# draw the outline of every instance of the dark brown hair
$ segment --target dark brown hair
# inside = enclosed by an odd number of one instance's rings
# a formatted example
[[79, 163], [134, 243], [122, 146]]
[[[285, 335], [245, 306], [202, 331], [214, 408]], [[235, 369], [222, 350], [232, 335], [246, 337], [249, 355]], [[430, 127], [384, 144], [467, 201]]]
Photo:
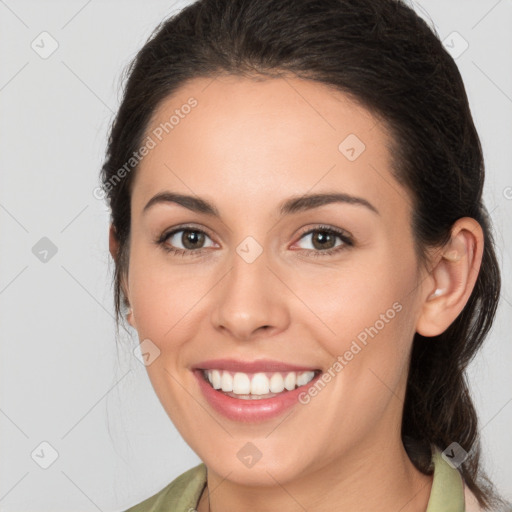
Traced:
[[494, 319], [500, 293], [500, 277], [488, 215], [482, 201], [484, 166], [481, 144], [473, 122], [464, 85], [456, 64], [443, 46], [434, 30], [401, 0], [199, 0], [160, 24], [129, 66], [122, 102], [112, 125], [101, 177], [111, 210], [111, 219], [119, 244], [114, 277], [117, 326], [122, 305], [128, 306], [120, 281], [128, 269], [129, 254], [131, 186], [137, 165], [115, 184], [113, 179], [142, 143], [151, 117], [161, 102], [191, 79], [229, 74], [253, 78], [295, 76], [333, 86], [376, 115], [392, 136], [393, 173], [412, 194], [414, 211], [412, 221], [417, 250], [423, 261], [429, 247], [441, 247], [450, 239], [450, 228], [458, 218], [468, 216], [478, 220], [484, 231], [484, 252], [480, 271], [473, 291], [463, 311], [443, 334], [426, 339], [416, 333], [413, 343], [402, 425], [402, 439], [412, 461], [423, 472], [430, 473], [431, 447], [436, 446], [443, 450], [455, 441], [470, 454], [460, 468], [463, 477], [482, 505], [489, 507], [498, 502], [492, 486], [479, 468], [480, 452], [477, 417], [468, 389], [465, 371], [488, 332]]

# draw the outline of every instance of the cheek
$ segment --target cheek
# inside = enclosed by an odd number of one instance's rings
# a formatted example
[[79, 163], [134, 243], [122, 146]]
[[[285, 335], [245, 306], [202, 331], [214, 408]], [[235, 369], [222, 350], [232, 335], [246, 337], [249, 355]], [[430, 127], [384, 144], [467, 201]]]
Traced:
[[[297, 280], [297, 295], [307, 298], [307, 306], [317, 317], [307, 323], [311, 336], [329, 356], [326, 366], [331, 369], [333, 388], [346, 406], [362, 415], [376, 415], [383, 411], [393, 394], [398, 394], [406, 371], [414, 330], [415, 309], [413, 292], [416, 275], [415, 261], [412, 254], [407, 258], [399, 258], [392, 250], [354, 260], [349, 268], [319, 272], [302, 280]], [[340, 409], [332, 414], [344, 416], [344, 410]], [[357, 422], [357, 418], [353, 416], [349, 421]], [[362, 427], [354, 423], [353, 428]]]
[[410, 349], [414, 332], [414, 306], [411, 296], [411, 283], [415, 276], [414, 268], [401, 265], [400, 272], [392, 258], [382, 258], [379, 264], [351, 268], [351, 272], [341, 273], [331, 272], [322, 279], [317, 275], [316, 284], [304, 282], [304, 292], [308, 289], [307, 299], [308, 305], [321, 321], [314, 317], [306, 323], [310, 336], [326, 356], [324, 371], [325, 390], [303, 397], [306, 409], [311, 406], [323, 419], [314, 427], [332, 442], [324, 447], [326, 460], [333, 455], [333, 431], [338, 434], [337, 446], [348, 446], [369, 434], [373, 427], [383, 421], [392, 424], [401, 413], [403, 405], [402, 394], [405, 388]]
[[130, 256], [129, 279], [130, 301], [133, 307], [136, 325], [140, 339], [148, 338], [153, 340], [163, 350], [169, 346], [174, 347], [183, 338], [190, 338], [195, 324], [194, 315], [200, 308], [201, 301], [212, 287], [212, 268], [207, 265], [179, 264], [171, 264], [162, 249], [148, 248], [142, 243], [134, 243]]
[[308, 307], [317, 317], [319, 339], [329, 340], [330, 347], [334, 350], [340, 350], [339, 343], [358, 338], [364, 342], [365, 336], [375, 335], [375, 330], [382, 334], [403, 328], [403, 319], [410, 314], [405, 314], [405, 307], [414, 295], [415, 268], [413, 259], [406, 261], [396, 258], [392, 252], [378, 254], [368, 254], [360, 258], [356, 258], [338, 268], [324, 268], [311, 272], [304, 272], [294, 279], [294, 293], [303, 298]]

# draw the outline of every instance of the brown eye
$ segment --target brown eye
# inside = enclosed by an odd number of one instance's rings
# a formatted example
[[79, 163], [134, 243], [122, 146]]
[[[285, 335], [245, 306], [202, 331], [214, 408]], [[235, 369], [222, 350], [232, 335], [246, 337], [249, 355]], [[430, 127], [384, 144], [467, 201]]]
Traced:
[[200, 246], [204, 243], [205, 238], [205, 234], [201, 232], [192, 230], [182, 230], [182, 235], [180, 240], [183, 245], [185, 249], [189, 249], [191, 250], [201, 248]]
[[[157, 244], [161, 245], [167, 252], [184, 255], [188, 254], [192, 255], [196, 255], [202, 252], [205, 247], [205, 243], [207, 239], [211, 239], [204, 231], [194, 228], [186, 228], [182, 227], [162, 235], [157, 241]], [[212, 247], [213, 243], [209, 246]]]
[[[310, 238], [312, 247], [304, 249], [312, 256], [322, 256], [336, 253], [354, 245], [352, 237], [343, 231], [333, 228], [321, 226], [308, 231], [302, 235], [300, 239]], [[338, 238], [341, 242], [336, 242]]]
[[313, 232], [312, 238], [312, 242], [313, 246], [317, 249], [329, 249], [334, 247], [336, 242], [337, 235], [334, 235], [326, 231], [316, 230], [318, 231]]

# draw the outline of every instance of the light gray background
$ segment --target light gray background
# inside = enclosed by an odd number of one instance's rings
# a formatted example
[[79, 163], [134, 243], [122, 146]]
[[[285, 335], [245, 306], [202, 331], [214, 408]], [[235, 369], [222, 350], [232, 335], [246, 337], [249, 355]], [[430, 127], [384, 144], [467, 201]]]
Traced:
[[[1, 330], [0, 501], [1, 511], [118, 511], [145, 499], [200, 461], [175, 430], [156, 397], [143, 366], [131, 351], [139, 343], [133, 330], [131, 336], [121, 330], [120, 351], [116, 350], [108, 243], [109, 212], [104, 202], [93, 197], [105, 148], [107, 129], [120, 100], [120, 74], [158, 22], [190, 2], [152, 1], [43, 1], [0, 0], [0, 157], [1, 175], [0, 198], [0, 326]], [[436, 26], [439, 34], [458, 52], [469, 46], [456, 60], [465, 81], [476, 125], [481, 137], [488, 171], [485, 196], [495, 224], [504, 288], [496, 322], [485, 347], [471, 367], [471, 382], [481, 422], [486, 469], [505, 495], [512, 499], [512, 390], [510, 333], [512, 326], [511, 254], [512, 230], [512, 0], [425, 0], [415, 4], [418, 12]], [[45, 236], [58, 248], [44, 263], [32, 252], [35, 245]], [[46, 30], [59, 45], [55, 53], [44, 59], [30, 46], [34, 40], [39, 52], [51, 50], [51, 39], [39, 35]], [[40, 443], [48, 442], [59, 456], [47, 470], [39, 465], [50, 462], [52, 449]]]

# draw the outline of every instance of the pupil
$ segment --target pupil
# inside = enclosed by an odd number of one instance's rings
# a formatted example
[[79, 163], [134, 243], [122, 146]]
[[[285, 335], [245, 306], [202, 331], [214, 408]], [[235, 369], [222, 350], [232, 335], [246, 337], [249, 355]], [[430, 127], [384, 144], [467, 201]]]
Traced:
[[193, 231], [185, 231], [184, 234], [184, 242], [183, 244], [186, 248], [188, 244], [189, 245], [193, 246], [187, 248], [195, 248], [194, 246], [199, 243], [199, 245], [204, 238], [204, 234]]
[[320, 245], [316, 248], [325, 248], [327, 242], [328, 245], [329, 241], [333, 242], [332, 241], [332, 237], [333, 238], [331, 234], [324, 231], [319, 231], [317, 237], [313, 237], [314, 245], [316, 245], [315, 242], [318, 239], [320, 241]]

